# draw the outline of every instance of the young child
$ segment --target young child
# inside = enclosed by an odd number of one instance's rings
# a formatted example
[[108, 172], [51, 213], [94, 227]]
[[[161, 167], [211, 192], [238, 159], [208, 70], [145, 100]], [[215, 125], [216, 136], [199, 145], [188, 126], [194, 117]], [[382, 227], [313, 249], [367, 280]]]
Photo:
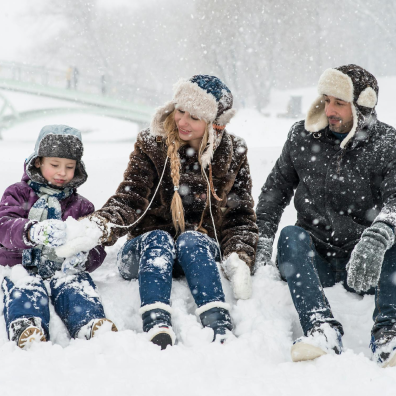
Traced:
[[[105, 313], [94, 283], [89, 273], [101, 265], [106, 255], [103, 247], [98, 246], [86, 253], [80, 252], [66, 260], [57, 256], [54, 248], [63, 245], [66, 239], [66, 225], [63, 221], [70, 216], [76, 219], [94, 212], [94, 205], [83, 197], [77, 194], [76, 189], [86, 181], [87, 174], [81, 158], [83, 153], [81, 134], [78, 130], [64, 125], [49, 125], [42, 129], [36, 143], [34, 153], [25, 161], [25, 171], [21, 182], [12, 185], [6, 189], [0, 203], [0, 265], [11, 267], [21, 263], [26, 270], [17, 280], [5, 277], [1, 286], [4, 293], [4, 313], [9, 339], [16, 342], [22, 349], [32, 341], [49, 341], [49, 293], [56, 312], [62, 320], [73, 338], [83, 338], [90, 339], [100, 327], [117, 331], [115, 325], [105, 317]], [[58, 272], [63, 267], [75, 267], [76, 270], [66, 274]]]

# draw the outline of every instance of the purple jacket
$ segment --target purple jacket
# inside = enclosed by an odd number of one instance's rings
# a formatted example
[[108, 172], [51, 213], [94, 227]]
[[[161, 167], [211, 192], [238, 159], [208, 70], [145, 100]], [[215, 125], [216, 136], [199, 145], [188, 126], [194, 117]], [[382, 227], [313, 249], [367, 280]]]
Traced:
[[[25, 171], [21, 182], [11, 185], [6, 189], [0, 202], [0, 265], [5, 266], [12, 266], [22, 263], [22, 250], [32, 248], [33, 244], [27, 239], [27, 231], [34, 222], [28, 219], [28, 215], [31, 208], [39, 198], [27, 183], [29, 178]], [[60, 202], [62, 211], [62, 220], [66, 220], [67, 217], [71, 216], [76, 219], [85, 216], [94, 212], [94, 205], [75, 191], [71, 195]], [[86, 268], [88, 272], [92, 272], [102, 264], [106, 256], [103, 246], [98, 245], [89, 252], [88, 259], [86, 263]]]

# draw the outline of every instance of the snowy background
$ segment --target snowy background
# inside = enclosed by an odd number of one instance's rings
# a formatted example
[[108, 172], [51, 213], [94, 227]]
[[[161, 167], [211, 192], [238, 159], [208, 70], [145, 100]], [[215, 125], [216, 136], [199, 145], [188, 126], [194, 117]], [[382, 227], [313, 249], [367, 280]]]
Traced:
[[[0, 16], [1, 52], [0, 61], [25, 62], [64, 71], [68, 65], [78, 65], [83, 79], [108, 73], [113, 80], [117, 77], [153, 94], [136, 97], [151, 106], [159, 106], [171, 96], [171, 86], [179, 77], [201, 72], [216, 74], [228, 84], [234, 93], [239, 111], [227, 130], [247, 140], [255, 201], [265, 180], [280, 152], [290, 127], [297, 119], [277, 117], [285, 113], [290, 96], [301, 96], [303, 114], [316, 96], [315, 83], [324, 68], [355, 62], [379, 76], [380, 89], [378, 111], [379, 119], [395, 126], [394, 95], [396, 84], [394, 61], [395, 24], [390, 24], [396, 13], [394, 2], [366, 2], [362, 0], [323, 2], [308, 0], [276, 2], [247, 0], [146, 1], [143, 7], [136, 1], [110, 0], [93, 1], [67, 0], [3, 1], [4, 11]], [[340, 284], [326, 290], [334, 315], [343, 324], [345, 353], [340, 356], [325, 356], [313, 362], [291, 363], [290, 348], [294, 339], [302, 333], [287, 287], [273, 267], [261, 268], [253, 278], [253, 297], [248, 301], [234, 301], [228, 281], [222, 280], [227, 300], [230, 304], [237, 338], [225, 345], [211, 344], [211, 330], [203, 329], [194, 313], [196, 307], [185, 280], [174, 281], [172, 292], [173, 322], [178, 344], [163, 351], [146, 340], [138, 311], [140, 304], [137, 281], [127, 282], [121, 279], [115, 266], [116, 255], [124, 240], [119, 240], [115, 246], [108, 248], [105, 263], [92, 274], [102, 297], [107, 316], [116, 323], [120, 332], [104, 334], [90, 341], [72, 340], [51, 307], [50, 333], [52, 341], [35, 345], [26, 352], [7, 340], [4, 319], [0, 317], [0, 395], [109, 395], [225, 395], [390, 395], [395, 393], [396, 368], [382, 369], [370, 360], [369, 343], [374, 301], [372, 296], [362, 297], [346, 292]], [[82, 131], [85, 150], [84, 159], [89, 176], [88, 181], [78, 190], [99, 208], [115, 190], [122, 178], [138, 129], [136, 123], [86, 114], [49, 116], [44, 114], [39, 118], [3, 130], [0, 142], [0, 191], [21, 179], [24, 159], [33, 151], [35, 140], [42, 126], [55, 123], [71, 125]], [[78, 106], [65, 101], [3, 90], [1, 94], [20, 111]], [[295, 210], [291, 204], [285, 211], [280, 228], [295, 222]], [[18, 269], [0, 268], [0, 282], [5, 275], [17, 275]], [[0, 311], [3, 296], [0, 291]], [[198, 46], [194, 38], [202, 41]]]

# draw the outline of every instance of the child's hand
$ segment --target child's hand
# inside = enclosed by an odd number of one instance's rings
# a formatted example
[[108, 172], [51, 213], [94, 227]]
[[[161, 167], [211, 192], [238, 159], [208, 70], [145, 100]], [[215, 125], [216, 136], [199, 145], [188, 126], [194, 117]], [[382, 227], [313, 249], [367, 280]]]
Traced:
[[65, 259], [62, 265], [62, 272], [65, 273], [73, 273], [83, 271], [85, 271], [86, 267], [85, 264], [88, 257], [88, 252], [78, 252], [78, 253], [72, 256]]
[[45, 220], [35, 224], [30, 228], [29, 233], [29, 237], [32, 242], [38, 245], [50, 246], [54, 248], [60, 246], [64, 244], [66, 240], [66, 225], [63, 221], [59, 220], [49, 219], [51, 220]]

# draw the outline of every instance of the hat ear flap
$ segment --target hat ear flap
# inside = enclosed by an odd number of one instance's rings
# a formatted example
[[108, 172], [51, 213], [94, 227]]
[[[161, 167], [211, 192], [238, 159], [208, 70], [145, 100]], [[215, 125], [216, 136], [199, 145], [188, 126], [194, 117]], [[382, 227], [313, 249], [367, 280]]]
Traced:
[[161, 136], [165, 136], [166, 134], [163, 127], [163, 123], [168, 115], [173, 112], [175, 108], [175, 103], [174, 105], [173, 101], [168, 101], [164, 106], [157, 108], [154, 116], [151, 123], [150, 128], [151, 134], [155, 136], [159, 135]]
[[319, 96], [313, 103], [309, 109], [305, 121], [305, 129], [310, 132], [317, 132], [324, 128], [328, 125], [328, 120], [325, 113], [325, 103], [323, 99], [323, 96]]
[[234, 116], [236, 112], [236, 110], [234, 109], [231, 109], [224, 111], [215, 121], [216, 124], [222, 126], [223, 126], [229, 123], [229, 122]]
[[209, 164], [210, 164], [213, 157], [214, 152], [214, 148], [215, 138], [214, 140], [215, 132], [212, 125], [213, 124], [209, 124], [208, 131], [208, 146], [205, 151], [202, 155], [201, 160], [201, 165], [204, 170]]
[[360, 106], [371, 108], [374, 108], [377, 103], [377, 95], [375, 91], [372, 87], [366, 87], [360, 94], [356, 103]]

